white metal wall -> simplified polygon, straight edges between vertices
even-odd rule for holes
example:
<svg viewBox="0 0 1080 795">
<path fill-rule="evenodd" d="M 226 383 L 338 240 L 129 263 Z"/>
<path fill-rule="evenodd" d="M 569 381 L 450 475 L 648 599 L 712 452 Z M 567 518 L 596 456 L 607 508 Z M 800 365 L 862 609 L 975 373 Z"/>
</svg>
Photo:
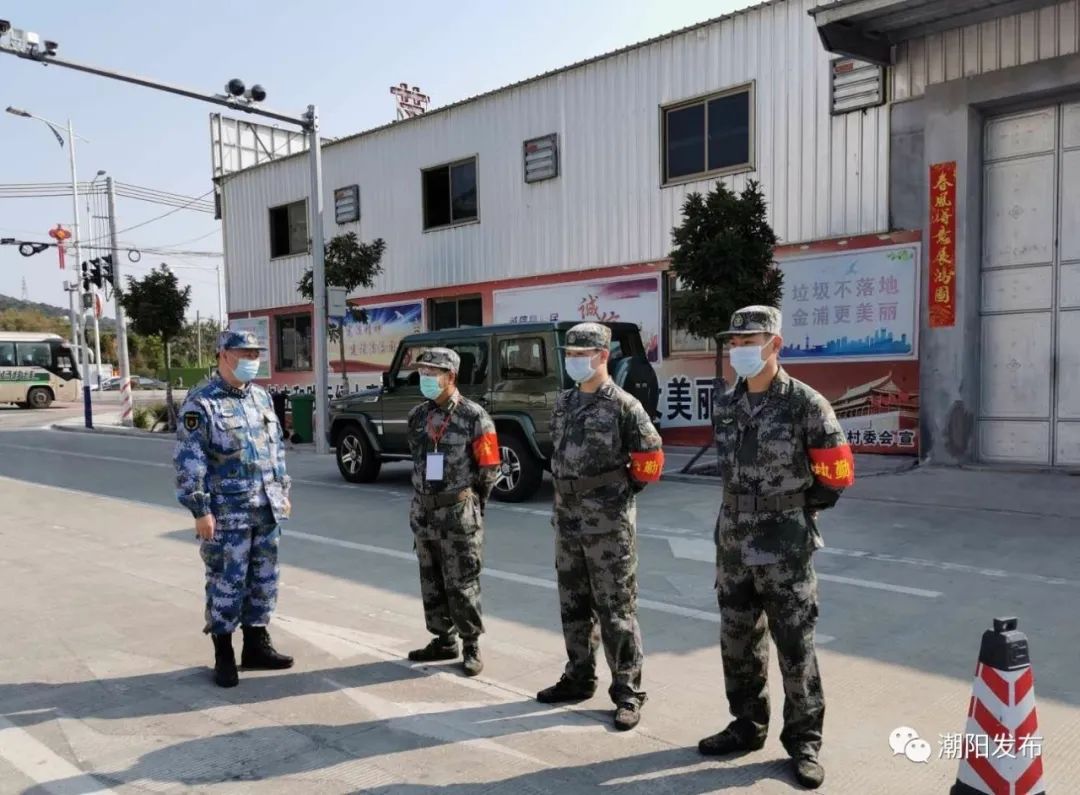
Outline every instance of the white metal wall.
<svg viewBox="0 0 1080 795">
<path fill-rule="evenodd" d="M 737 191 L 751 178 L 761 181 L 769 198 L 771 221 L 781 240 L 790 243 L 887 229 L 888 124 L 886 107 L 832 118 L 829 111 L 828 55 L 824 52 L 808 10 L 816 0 L 791 0 L 769 3 L 692 30 L 437 113 L 324 148 L 327 236 L 354 229 L 363 240 L 382 237 L 388 242 L 383 274 L 371 295 L 656 260 L 669 254 L 671 228 L 678 223 L 686 194 L 710 189 L 711 180 L 660 189 L 659 106 L 753 80 L 756 85 L 756 171 L 724 179 Z M 269 261 L 268 207 L 306 196 L 308 160 L 301 157 L 237 174 L 226 182 L 224 218 L 230 311 L 247 311 L 299 303 L 295 286 L 311 258 L 304 256 Z M 420 168 L 477 153 L 480 224 L 424 233 L 421 228 Z M 522 177 L 522 141 L 551 132 L 559 133 L 560 177 L 527 186 Z M 333 220 L 332 191 L 357 182 L 361 186 L 361 223 L 338 227 Z"/>
<path fill-rule="evenodd" d="M 1066 0 L 1039 10 L 1009 16 L 915 39 L 897 46 L 896 64 L 891 70 L 891 98 L 896 101 L 915 98 L 924 94 L 926 86 L 1080 52 L 1080 0 Z"/>
</svg>

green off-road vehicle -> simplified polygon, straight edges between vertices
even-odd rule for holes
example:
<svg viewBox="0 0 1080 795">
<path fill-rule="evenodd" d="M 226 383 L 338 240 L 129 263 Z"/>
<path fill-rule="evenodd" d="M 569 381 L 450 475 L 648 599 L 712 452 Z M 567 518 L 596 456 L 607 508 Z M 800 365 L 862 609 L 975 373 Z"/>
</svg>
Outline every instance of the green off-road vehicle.
<svg viewBox="0 0 1080 795">
<path fill-rule="evenodd" d="M 345 480 L 358 483 L 375 481 L 384 461 L 408 461 L 407 418 L 411 409 L 423 400 L 414 363 L 421 351 L 433 347 L 446 347 L 457 351 L 461 361 L 458 382 L 459 391 L 485 408 L 496 424 L 502 455 L 502 469 L 493 497 L 513 503 L 529 499 L 538 489 L 551 454 L 550 417 L 558 391 L 573 386 L 564 371 L 561 347 L 572 322 L 545 322 L 455 329 L 411 335 L 401 341 L 389 371 L 382 374 L 382 384 L 332 401 L 330 408 L 330 444 L 335 448 L 338 467 Z M 606 323 L 612 330 L 610 373 L 618 385 L 639 399 L 651 416 L 656 416 L 659 393 L 656 374 L 649 361 L 637 326 L 630 323 Z"/>
</svg>

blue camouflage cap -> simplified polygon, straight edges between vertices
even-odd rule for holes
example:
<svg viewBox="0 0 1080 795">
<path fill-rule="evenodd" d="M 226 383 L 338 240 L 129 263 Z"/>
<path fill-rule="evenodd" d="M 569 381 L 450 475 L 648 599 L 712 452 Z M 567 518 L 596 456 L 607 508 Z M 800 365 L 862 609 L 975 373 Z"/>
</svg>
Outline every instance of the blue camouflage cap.
<svg viewBox="0 0 1080 795">
<path fill-rule="evenodd" d="M 226 329 L 219 334 L 217 351 L 230 350 L 256 350 L 263 351 L 267 350 L 266 346 L 261 345 L 255 333 L 251 331 L 246 331 Z"/>
</svg>

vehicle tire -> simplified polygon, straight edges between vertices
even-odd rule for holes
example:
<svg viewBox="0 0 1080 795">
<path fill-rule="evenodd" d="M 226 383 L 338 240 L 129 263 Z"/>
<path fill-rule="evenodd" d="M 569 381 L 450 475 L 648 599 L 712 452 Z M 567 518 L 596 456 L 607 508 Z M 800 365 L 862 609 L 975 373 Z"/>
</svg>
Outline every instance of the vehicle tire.
<svg viewBox="0 0 1080 795">
<path fill-rule="evenodd" d="M 335 449 L 335 456 L 340 473 L 345 480 L 354 483 L 365 483 L 374 481 L 378 476 L 382 463 L 377 457 L 367 435 L 359 425 L 352 423 L 343 428 L 336 436 Z"/>
<path fill-rule="evenodd" d="M 505 502 L 521 502 L 529 499 L 537 492 L 542 480 L 543 468 L 524 438 L 517 432 L 499 433 L 499 439 L 502 462 L 499 477 L 491 494 L 495 499 Z"/>
<path fill-rule="evenodd" d="M 37 409 L 45 409 L 49 407 L 53 401 L 53 396 L 50 390 L 43 387 L 34 387 L 29 390 L 27 397 L 27 403 L 30 408 Z"/>
</svg>

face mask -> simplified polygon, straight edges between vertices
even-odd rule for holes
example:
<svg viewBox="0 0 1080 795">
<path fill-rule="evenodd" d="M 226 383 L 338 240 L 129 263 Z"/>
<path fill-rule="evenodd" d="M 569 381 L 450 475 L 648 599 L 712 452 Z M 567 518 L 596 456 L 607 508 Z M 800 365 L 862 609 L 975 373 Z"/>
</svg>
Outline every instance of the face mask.
<svg viewBox="0 0 1080 795">
<path fill-rule="evenodd" d="M 434 400 L 440 396 L 444 389 L 440 384 L 440 378 L 436 376 L 420 375 L 420 390 L 424 397 L 430 400 Z"/>
<path fill-rule="evenodd" d="M 240 359 L 237 363 L 234 369 L 234 375 L 236 379 L 244 383 L 249 382 L 257 376 L 260 364 L 259 359 Z"/>
<path fill-rule="evenodd" d="M 732 367 L 741 378 L 751 378 L 760 373 L 766 363 L 762 358 L 763 346 L 745 346 L 731 348 L 729 354 Z"/>
<path fill-rule="evenodd" d="M 596 368 L 592 366 L 592 357 L 568 356 L 565 359 L 566 370 L 571 379 L 577 383 L 581 383 L 589 380 L 596 373 Z"/>
</svg>

